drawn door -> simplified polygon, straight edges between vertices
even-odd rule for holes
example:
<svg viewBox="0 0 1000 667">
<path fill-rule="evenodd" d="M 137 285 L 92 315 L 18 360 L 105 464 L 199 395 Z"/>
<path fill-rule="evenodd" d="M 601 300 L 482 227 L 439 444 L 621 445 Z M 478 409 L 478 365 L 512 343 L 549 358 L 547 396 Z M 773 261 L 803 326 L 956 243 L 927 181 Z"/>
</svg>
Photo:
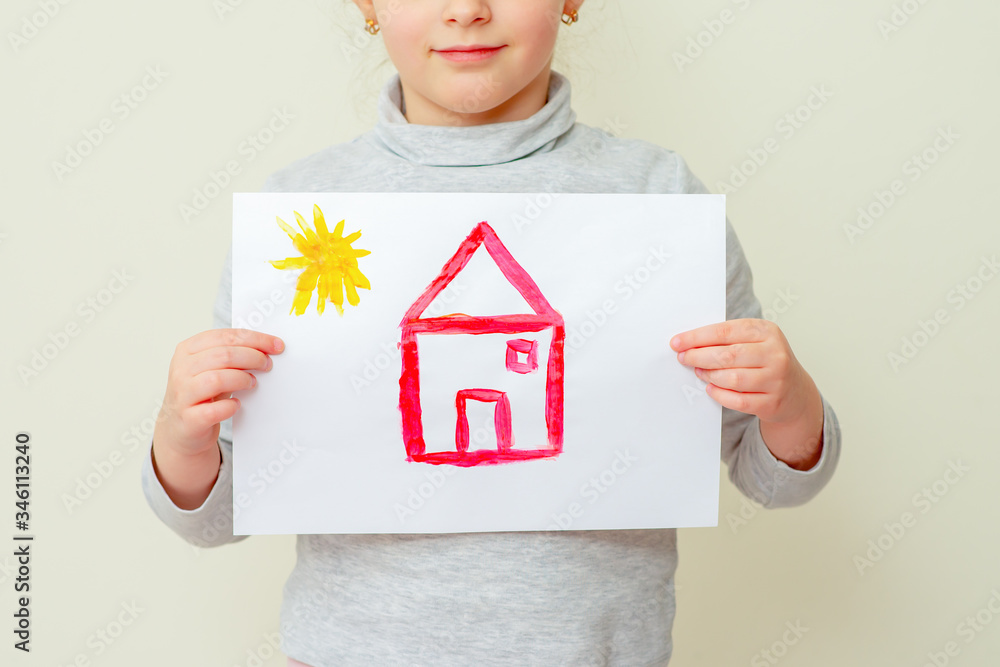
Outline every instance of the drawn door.
<svg viewBox="0 0 1000 667">
<path fill-rule="evenodd" d="M 512 445 L 511 420 L 511 413 L 509 400 L 505 392 L 488 389 L 465 389 L 457 392 L 456 399 L 457 416 L 456 433 L 456 446 L 458 452 L 463 453 L 468 452 L 470 436 L 467 409 L 467 402 L 471 400 L 494 404 L 494 422 L 496 434 L 497 452 L 509 452 Z"/>
</svg>

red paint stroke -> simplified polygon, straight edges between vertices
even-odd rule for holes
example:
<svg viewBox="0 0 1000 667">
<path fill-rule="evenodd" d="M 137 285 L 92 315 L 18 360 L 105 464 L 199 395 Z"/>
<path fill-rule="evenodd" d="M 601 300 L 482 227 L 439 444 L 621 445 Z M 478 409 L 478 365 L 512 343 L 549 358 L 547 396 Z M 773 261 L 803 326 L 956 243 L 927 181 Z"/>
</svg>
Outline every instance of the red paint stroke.
<svg viewBox="0 0 1000 667">
<path fill-rule="evenodd" d="M 527 450 L 516 449 L 505 452 L 500 452 L 493 450 L 476 450 L 465 452 L 449 451 L 420 454 L 407 459 L 414 462 L 425 463 L 436 465 L 446 464 L 461 467 L 469 467 L 510 463 L 536 459 L 555 458 L 560 453 L 551 449 Z"/>
<path fill-rule="evenodd" d="M 518 373 L 525 374 L 536 371 L 538 367 L 537 356 L 537 340 L 515 339 L 507 342 L 507 347 L 505 363 L 507 370 Z M 527 354 L 525 362 L 519 361 L 518 353 Z"/>
<path fill-rule="evenodd" d="M 468 452 L 469 442 L 469 428 L 466 405 L 468 400 L 494 403 L 494 422 L 499 452 L 505 452 L 511 449 L 513 442 L 513 437 L 511 431 L 511 417 L 509 400 L 505 392 L 487 389 L 468 389 L 458 391 L 456 398 L 457 417 L 456 432 L 456 441 L 457 451 L 463 453 Z"/>
<path fill-rule="evenodd" d="M 477 334 L 488 333 L 515 333 L 540 331 L 562 323 L 561 317 L 554 317 L 523 314 L 525 315 L 513 315 L 478 317 L 460 315 L 413 320 L 408 326 L 416 333 L 442 333 L 446 334 L 461 333 Z"/>
<path fill-rule="evenodd" d="M 401 323 L 401 365 L 399 406 L 402 416 L 402 433 L 408 461 L 466 467 L 556 457 L 561 453 L 563 444 L 564 356 L 565 327 L 563 318 L 545 298 L 532 278 L 514 259 L 491 227 L 484 220 L 475 227 L 436 277 L 407 311 Z M 549 329 L 553 331 L 546 368 L 545 399 L 545 416 L 548 448 L 513 450 L 512 419 L 509 400 L 504 392 L 490 389 L 468 389 L 459 391 L 455 398 L 457 414 L 455 450 L 427 453 L 423 435 L 420 394 L 418 335 L 508 333 L 540 332 Z M 460 314 L 442 317 L 422 318 L 423 312 L 468 263 L 472 255 L 482 244 L 504 276 L 532 308 L 535 313 L 476 317 Z M 498 444 L 495 450 L 468 450 L 469 432 L 466 410 L 467 400 L 495 402 L 494 419 Z M 508 341 L 506 369 L 519 373 L 526 373 L 538 369 L 537 341 L 520 339 Z M 529 355 L 526 362 L 518 361 L 517 352 Z"/>
</svg>

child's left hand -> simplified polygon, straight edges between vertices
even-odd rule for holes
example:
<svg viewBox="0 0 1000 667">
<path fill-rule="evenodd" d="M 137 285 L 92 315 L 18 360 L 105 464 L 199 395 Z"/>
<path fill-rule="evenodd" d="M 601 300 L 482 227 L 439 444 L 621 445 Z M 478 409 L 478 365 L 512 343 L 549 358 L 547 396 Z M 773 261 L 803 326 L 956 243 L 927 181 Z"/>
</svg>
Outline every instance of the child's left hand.
<svg viewBox="0 0 1000 667">
<path fill-rule="evenodd" d="M 709 396 L 724 407 L 755 415 L 759 418 L 761 435 L 773 456 L 796 470 L 809 470 L 819 461 L 822 449 L 823 405 L 816 385 L 794 356 L 785 337 L 777 325 L 767 320 L 745 318 L 731 320 L 701 327 L 675 335 L 670 342 L 670 347 L 677 352 L 679 362 L 694 369 L 697 376 L 707 383 L 706 390 Z"/>
</svg>

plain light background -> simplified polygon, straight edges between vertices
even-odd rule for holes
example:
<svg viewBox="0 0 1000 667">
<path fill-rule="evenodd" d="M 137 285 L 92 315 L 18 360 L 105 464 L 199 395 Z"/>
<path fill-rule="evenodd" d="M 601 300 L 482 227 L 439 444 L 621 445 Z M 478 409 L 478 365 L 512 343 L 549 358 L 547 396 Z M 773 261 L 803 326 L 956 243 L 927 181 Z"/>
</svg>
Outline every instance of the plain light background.
<svg viewBox="0 0 1000 667">
<path fill-rule="evenodd" d="M 558 48 L 556 69 L 570 76 L 579 121 L 677 150 L 714 193 L 771 137 L 780 148 L 728 197 L 728 211 L 754 271 L 756 293 L 773 318 L 840 417 L 844 438 L 839 470 L 817 499 L 796 509 L 758 510 L 723 479 L 719 528 L 680 530 L 674 666 L 771 664 L 761 652 L 773 650 L 782 666 L 923 664 L 954 640 L 952 665 L 987 665 L 1000 651 L 1000 621 L 986 605 L 1000 590 L 996 480 L 1000 465 L 995 421 L 999 279 L 976 283 L 983 260 L 1000 251 L 995 178 L 999 6 L 987 1 L 848 0 L 824 4 L 779 0 L 681 2 L 588 0 Z M 8 629 L 0 664 L 70 665 L 81 656 L 95 665 L 247 665 L 272 652 L 284 582 L 295 561 L 293 536 L 255 537 L 216 550 L 189 546 L 154 517 L 142 494 L 138 475 L 145 449 L 124 444 L 129 430 L 150 434 L 175 344 L 207 327 L 230 234 L 231 192 L 258 190 L 268 174 L 327 145 L 350 140 L 371 126 L 376 93 L 390 72 L 379 37 L 370 38 L 354 5 L 337 0 L 277 3 L 231 1 L 161 3 L 7 1 L 2 15 L 3 199 L 0 238 L 4 324 L 0 493 L 8 513 L 0 555 L 0 613 L 12 627 L 14 433 L 32 434 L 32 656 L 14 651 Z M 190 222 L 179 211 L 233 159 L 242 171 Z M 114 127 L 71 173 L 56 175 L 53 165 L 108 117 Z M 906 189 L 853 243 L 844 230 L 897 179 Z M 36 375 L 22 381 L 17 369 L 73 323 L 80 328 Z M 239 146 L 267 126 L 276 110 L 295 116 L 252 160 Z M 141 83 L 148 66 L 167 74 L 124 119 L 115 101 Z M 116 451 L 119 463 L 80 504 L 67 507 L 66 498 Z M 791 135 L 778 124 L 807 101 L 814 86 L 831 94 Z M 101 295 L 118 270 L 132 278 L 98 313 L 79 305 Z M 96 638 L 133 602 L 141 612 L 110 644 Z M 887 355 L 902 352 L 904 337 L 923 344 L 912 359 L 894 369 Z M 905 163 L 928 150 L 935 162 L 912 181 Z M 960 310 L 948 292 L 965 283 L 980 290 Z M 932 336 L 915 335 L 941 308 L 948 319 Z M 959 138 L 935 156 L 934 137 L 947 128 Z M 788 623 L 809 629 L 792 645 L 782 644 Z M 953 485 L 943 480 L 950 463 L 970 468 Z M 690 48 L 696 59 L 680 68 L 673 56 Z M 980 630 L 967 633 L 959 625 L 979 614 Z M 893 527 L 907 511 L 916 519 L 906 527 Z M 937 502 L 915 502 L 926 487 Z"/>
</svg>

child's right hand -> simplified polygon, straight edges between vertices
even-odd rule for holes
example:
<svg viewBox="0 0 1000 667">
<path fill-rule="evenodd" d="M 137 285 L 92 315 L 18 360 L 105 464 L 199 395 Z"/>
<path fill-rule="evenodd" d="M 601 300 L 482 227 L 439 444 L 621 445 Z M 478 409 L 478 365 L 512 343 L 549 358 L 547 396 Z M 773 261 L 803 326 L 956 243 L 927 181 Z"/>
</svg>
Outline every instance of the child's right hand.
<svg viewBox="0 0 1000 667">
<path fill-rule="evenodd" d="M 179 343 L 170 362 L 166 392 L 153 435 L 157 449 L 165 447 L 180 455 L 196 456 L 217 446 L 221 422 L 234 415 L 240 406 L 239 400 L 229 394 L 256 386 L 256 378 L 250 370 L 270 371 L 273 364 L 269 355 L 280 353 L 284 348 L 283 342 L 275 336 L 246 329 L 223 328 L 203 331 Z"/>
</svg>

